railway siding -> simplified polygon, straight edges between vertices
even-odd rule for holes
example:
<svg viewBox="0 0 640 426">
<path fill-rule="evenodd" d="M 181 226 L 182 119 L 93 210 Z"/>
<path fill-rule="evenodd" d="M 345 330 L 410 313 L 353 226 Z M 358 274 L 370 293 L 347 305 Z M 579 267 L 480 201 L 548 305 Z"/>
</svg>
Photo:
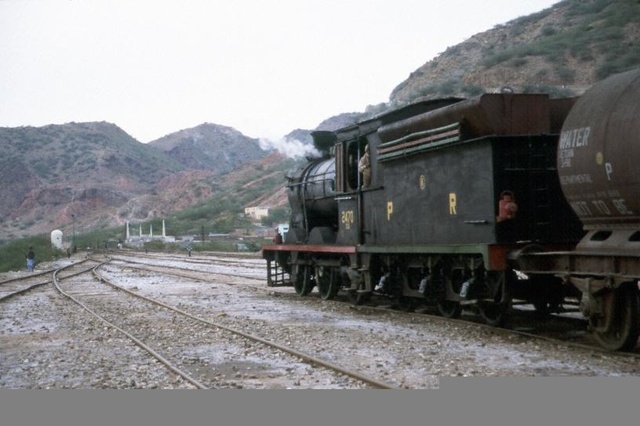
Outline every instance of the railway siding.
<svg viewBox="0 0 640 426">
<path fill-rule="evenodd" d="M 197 267 L 186 260 L 156 257 L 164 265 L 202 271 L 200 278 L 184 278 L 153 271 L 141 271 L 113 262 L 100 268 L 102 273 L 134 291 L 154 297 L 203 317 L 263 338 L 284 343 L 299 350 L 402 387 L 411 388 L 438 388 L 440 377 L 463 376 L 636 376 L 639 372 L 637 360 L 594 351 L 582 350 L 519 336 L 505 336 L 485 328 L 390 312 L 382 313 L 353 307 L 341 301 L 323 301 L 314 292 L 307 298 L 256 290 L 257 280 L 241 277 L 256 274 L 255 259 L 248 261 L 249 266 L 235 265 L 235 275 L 215 275 L 215 271 L 228 273 L 229 264 L 206 256 L 199 257 Z M 0 325 L 0 388 L 189 388 L 194 387 L 148 357 L 107 326 L 81 312 L 48 284 L 3 302 Z M 317 375 L 317 368 L 272 354 L 271 365 L 282 367 L 283 371 L 260 369 L 267 361 L 254 362 L 262 351 L 257 344 L 243 343 L 218 332 L 205 332 L 192 325 L 193 334 L 201 334 L 201 344 L 191 344 L 180 360 L 197 375 L 218 379 L 212 386 L 227 387 L 255 387 L 336 388 L 359 387 L 349 379 L 324 379 Z M 159 337 L 172 322 L 168 313 L 165 322 L 156 321 L 153 332 Z M 177 331 L 166 336 L 173 346 L 187 346 Z M 102 291 L 92 291 L 91 299 L 111 301 Z M 150 262 L 142 256 L 133 258 L 137 263 Z M 132 316 L 133 310 L 121 312 L 122 316 Z M 142 311 L 133 317 L 146 316 Z"/>
</svg>

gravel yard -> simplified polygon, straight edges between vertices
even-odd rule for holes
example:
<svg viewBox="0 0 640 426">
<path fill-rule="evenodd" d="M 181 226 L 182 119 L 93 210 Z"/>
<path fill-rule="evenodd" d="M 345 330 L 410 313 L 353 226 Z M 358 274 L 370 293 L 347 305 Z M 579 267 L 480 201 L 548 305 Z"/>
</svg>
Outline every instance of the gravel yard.
<svg viewBox="0 0 640 426">
<path fill-rule="evenodd" d="M 441 377 L 637 376 L 640 370 L 635 359 L 570 348 L 546 342 L 514 336 L 506 337 L 472 325 L 451 324 L 432 318 L 354 308 L 348 303 L 337 301 L 321 301 L 315 292 L 307 299 L 254 288 L 267 285 L 241 276 L 264 274 L 257 259 L 246 259 L 247 267 L 240 264 L 224 266 L 224 271 L 231 274 L 208 280 L 196 280 L 125 268 L 115 262 L 98 269 L 101 273 L 125 287 L 222 324 L 262 338 L 290 346 L 301 352 L 319 357 L 403 388 L 418 389 L 439 388 Z M 67 388 L 189 388 L 193 387 L 157 362 L 150 362 L 144 353 L 131 345 L 124 336 L 96 320 L 59 294 L 51 284 L 3 302 L 0 306 L 0 388 L 18 389 Z M 246 361 L 235 363 L 232 354 L 214 346 L 191 352 L 193 359 L 205 363 L 229 382 L 244 375 Z M 290 374 L 299 377 L 292 382 L 269 383 L 267 388 L 337 388 L 353 386 L 347 381 L 318 381 L 308 367 L 288 366 L 274 358 L 268 368 L 280 371 L 290 368 Z M 208 273 L 221 272 L 204 262 L 187 264 L 184 260 L 162 260 L 164 266 L 187 267 Z M 70 261 L 65 260 L 54 264 L 38 264 L 39 270 L 60 266 Z M 27 272 L 11 272 L 0 275 L 1 281 Z M 254 377 L 254 385 L 260 389 L 259 378 Z M 128 315 L 123 305 L 121 315 Z M 253 349 L 247 349 L 244 360 Z"/>
</svg>

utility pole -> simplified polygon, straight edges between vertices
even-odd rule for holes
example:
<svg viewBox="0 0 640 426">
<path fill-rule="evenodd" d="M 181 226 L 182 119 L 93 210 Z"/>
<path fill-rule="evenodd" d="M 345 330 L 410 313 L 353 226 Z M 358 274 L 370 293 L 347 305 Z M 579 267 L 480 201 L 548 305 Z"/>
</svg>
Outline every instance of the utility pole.
<svg viewBox="0 0 640 426">
<path fill-rule="evenodd" d="M 72 244 L 74 250 L 76 246 L 76 242 L 75 225 L 75 215 L 73 214 L 71 215 L 72 219 L 72 225 L 73 235 Z"/>
</svg>

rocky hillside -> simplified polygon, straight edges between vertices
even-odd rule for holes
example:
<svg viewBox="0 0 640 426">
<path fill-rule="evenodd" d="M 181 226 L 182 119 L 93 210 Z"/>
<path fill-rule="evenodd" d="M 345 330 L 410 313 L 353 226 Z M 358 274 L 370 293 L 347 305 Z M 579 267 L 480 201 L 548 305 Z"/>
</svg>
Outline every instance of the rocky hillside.
<svg viewBox="0 0 640 426">
<path fill-rule="evenodd" d="M 97 123 L 75 123 L 38 127 L 0 128 L 0 141 L 3 151 L 0 169 L 0 241 L 41 233 L 47 233 L 57 228 L 68 230 L 73 227 L 79 230 L 120 225 L 126 221 L 142 221 L 182 209 L 211 197 L 218 188 L 214 178 L 235 169 L 250 160 L 257 160 L 269 154 L 260 148 L 258 141 L 247 137 L 228 127 L 206 124 L 169 135 L 151 144 L 142 144 L 114 124 L 101 122 Z"/>
<path fill-rule="evenodd" d="M 219 125 L 205 123 L 194 128 L 182 130 L 163 137 L 155 141 L 150 142 L 149 145 L 162 151 L 178 162 L 187 169 L 206 170 L 219 174 L 227 173 L 246 161 L 262 158 L 266 154 L 260 147 L 257 139 L 247 137 L 233 128 Z"/>
<path fill-rule="evenodd" d="M 183 169 L 181 165 L 152 147 L 142 144 L 113 124 L 101 122 L 97 123 L 73 123 L 40 127 L 0 128 L 0 142 L 4 155 L 0 162 L 0 180 L 3 184 L 0 188 L 0 240 L 50 231 L 63 224 L 86 220 L 102 222 L 101 217 L 136 196 L 145 192 L 159 180 Z"/>
<path fill-rule="evenodd" d="M 464 42 L 448 48 L 445 52 L 421 66 L 395 88 L 390 95 L 390 105 L 401 105 L 422 97 L 432 98 L 444 96 L 470 97 L 486 92 L 494 92 L 505 86 L 510 86 L 515 92 L 547 92 L 557 97 L 578 95 L 597 81 L 611 74 L 625 71 L 640 66 L 640 3 L 636 0 L 564 0 L 547 9 L 534 14 L 516 19 L 487 31 L 475 35 Z"/>
</svg>

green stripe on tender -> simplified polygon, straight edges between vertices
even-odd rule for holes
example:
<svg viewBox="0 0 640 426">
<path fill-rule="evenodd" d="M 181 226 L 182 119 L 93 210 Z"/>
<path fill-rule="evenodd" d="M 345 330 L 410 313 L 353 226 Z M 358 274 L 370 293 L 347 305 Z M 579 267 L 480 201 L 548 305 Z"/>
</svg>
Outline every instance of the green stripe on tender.
<svg viewBox="0 0 640 426">
<path fill-rule="evenodd" d="M 437 134 L 442 133 L 459 128 L 459 123 L 454 123 L 452 124 L 438 128 L 424 131 L 416 132 L 410 134 L 394 140 L 386 142 L 380 145 L 378 149 L 383 149 L 398 144 L 405 142 L 410 141 Z"/>
<path fill-rule="evenodd" d="M 381 144 L 378 148 L 378 161 L 382 162 L 392 160 L 396 158 L 412 155 L 434 149 L 460 141 L 460 132 L 459 123 L 455 123 L 449 125 L 433 129 L 412 133 L 403 137 Z"/>
</svg>

